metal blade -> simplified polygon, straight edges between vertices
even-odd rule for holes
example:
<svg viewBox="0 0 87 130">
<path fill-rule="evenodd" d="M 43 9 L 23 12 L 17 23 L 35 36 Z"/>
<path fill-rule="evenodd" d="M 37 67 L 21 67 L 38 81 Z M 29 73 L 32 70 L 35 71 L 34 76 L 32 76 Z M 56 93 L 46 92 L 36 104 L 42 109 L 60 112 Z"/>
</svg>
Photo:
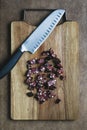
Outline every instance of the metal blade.
<svg viewBox="0 0 87 130">
<path fill-rule="evenodd" d="M 21 50 L 22 52 L 27 51 L 32 52 L 30 53 L 34 53 L 42 44 L 48 37 L 50 34 L 54 29 L 61 19 L 65 12 L 65 10 L 61 9 L 57 10 L 56 10 L 51 13 L 37 28 L 35 30 L 24 42 L 21 46 Z"/>
</svg>

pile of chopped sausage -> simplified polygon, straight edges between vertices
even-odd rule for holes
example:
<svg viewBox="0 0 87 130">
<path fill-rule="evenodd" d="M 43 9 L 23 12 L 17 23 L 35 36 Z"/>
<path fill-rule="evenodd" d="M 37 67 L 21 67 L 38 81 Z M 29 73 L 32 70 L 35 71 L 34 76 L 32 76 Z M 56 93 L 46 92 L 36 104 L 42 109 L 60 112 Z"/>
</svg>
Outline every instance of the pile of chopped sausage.
<svg viewBox="0 0 87 130">
<path fill-rule="evenodd" d="M 49 50 L 45 51 L 42 52 L 40 57 L 39 59 L 35 58 L 28 61 L 27 62 L 27 70 L 25 83 L 28 85 L 29 93 L 28 91 L 27 96 L 32 97 L 33 97 L 41 104 L 48 100 L 48 99 L 56 97 L 55 91 L 56 87 L 56 80 L 58 77 L 61 81 L 62 80 L 64 79 L 64 75 L 63 66 L 62 67 L 61 62 L 60 60 L 51 48 Z M 55 103 L 59 103 L 61 100 L 58 98 L 57 97 L 54 101 Z"/>
</svg>

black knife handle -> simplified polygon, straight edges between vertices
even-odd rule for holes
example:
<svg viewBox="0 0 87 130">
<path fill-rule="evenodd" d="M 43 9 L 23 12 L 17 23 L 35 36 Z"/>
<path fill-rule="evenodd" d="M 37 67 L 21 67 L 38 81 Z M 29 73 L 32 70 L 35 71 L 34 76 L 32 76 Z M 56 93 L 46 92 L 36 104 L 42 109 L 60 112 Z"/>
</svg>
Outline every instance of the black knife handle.
<svg viewBox="0 0 87 130">
<path fill-rule="evenodd" d="M 5 75 L 9 73 L 9 72 L 14 66 L 17 62 L 23 53 L 22 51 L 21 53 L 20 47 L 17 52 L 13 55 L 9 62 L 0 70 L 0 79 L 4 77 Z"/>
</svg>

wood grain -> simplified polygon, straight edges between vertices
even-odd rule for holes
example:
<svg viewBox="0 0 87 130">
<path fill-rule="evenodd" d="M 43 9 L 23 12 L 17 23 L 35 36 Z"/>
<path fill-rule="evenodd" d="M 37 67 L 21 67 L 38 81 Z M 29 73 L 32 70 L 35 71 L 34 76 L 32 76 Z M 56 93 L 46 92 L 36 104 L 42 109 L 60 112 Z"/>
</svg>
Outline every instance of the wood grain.
<svg viewBox="0 0 87 130">
<path fill-rule="evenodd" d="M 50 36 L 38 50 L 35 54 L 30 54 L 27 52 L 25 52 L 16 65 L 11 72 L 11 118 L 15 120 L 73 120 L 77 118 L 78 116 L 78 111 L 79 103 L 78 101 L 79 95 L 78 84 L 79 86 L 78 75 L 78 27 L 78 23 L 76 22 L 65 22 L 64 24 L 57 26 Z M 26 68 L 26 61 L 34 57 L 38 57 L 43 50 L 46 50 L 50 48 L 52 48 L 61 60 L 64 67 L 65 74 L 67 79 L 63 81 L 57 80 L 57 85 L 56 83 L 57 88 L 56 93 L 61 100 L 61 101 L 58 106 L 54 104 L 53 99 L 44 103 L 45 104 L 39 105 L 38 103 L 35 99 L 31 98 L 28 98 L 26 95 L 27 89 L 27 85 L 24 84 Z M 32 26 L 23 22 L 12 22 L 11 27 L 11 51 L 12 55 L 13 53 L 20 45 L 25 39 L 35 28 L 35 26 Z"/>
</svg>

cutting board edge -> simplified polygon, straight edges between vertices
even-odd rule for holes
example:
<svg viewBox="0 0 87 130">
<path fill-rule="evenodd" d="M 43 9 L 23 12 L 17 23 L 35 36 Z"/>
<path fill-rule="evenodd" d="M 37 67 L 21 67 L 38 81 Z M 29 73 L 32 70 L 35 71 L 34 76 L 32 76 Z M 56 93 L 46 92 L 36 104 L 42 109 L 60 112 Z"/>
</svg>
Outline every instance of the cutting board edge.
<svg viewBox="0 0 87 130">
<path fill-rule="evenodd" d="M 12 21 L 11 24 L 11 29 L 13 25 L 13 24 L 18 23 L 23 23 L 27 25 L 30 25 L 36 27 L 34 25 L 30 24 L 25 21 Z M 62 26 L 63 24 L 70 23 L 77 23 L 75 24 L 79 25 L 78 21 L 66 21 L 56 26 Z"/>
</svg>

